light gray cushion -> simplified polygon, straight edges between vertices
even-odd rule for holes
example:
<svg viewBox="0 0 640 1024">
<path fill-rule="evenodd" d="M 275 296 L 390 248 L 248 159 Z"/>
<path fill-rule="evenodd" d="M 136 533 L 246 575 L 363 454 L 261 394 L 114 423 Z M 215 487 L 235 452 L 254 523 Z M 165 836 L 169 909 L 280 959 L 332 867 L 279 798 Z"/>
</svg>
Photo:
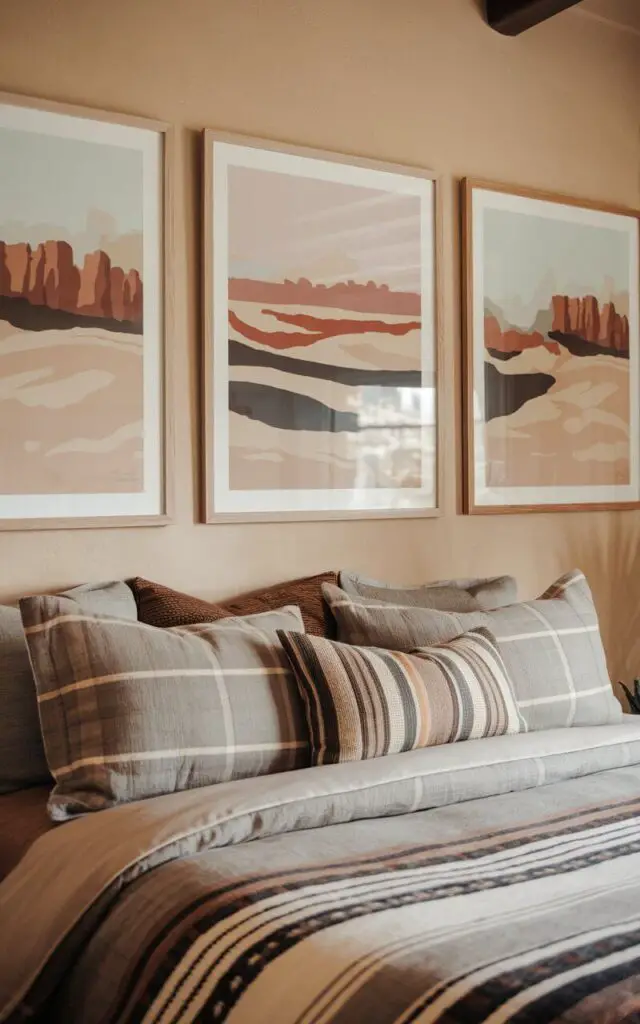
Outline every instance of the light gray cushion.
<svg viewBox="0 0 640 1024">
<path fill-rule="evenodd" d="M 401 586 L 368 579 L 356 573 L 342 570 L 339 575 L 339 587 L 350 595 L 393 603 L 461 612 L 502 607 L 517 602 L 517 582 L 513 576 L 445 580 L 416 586 Z"/>
<path fill-rule="evenodd" d="M 305 766 L 309 763 L 309 742 L 301 699 L 288 661 L 275 630 L 305 631 L 299 608 L 293 606 L 249 616 L 168 629 L 83 613 L 77 602 L 65 597 L 32 597 L 19 602 L 34 673 L 47 761 L 56 783 L 49 800 L 49 814 L 57 821 L 146 797 Z"/>
<path fill-rule="evenodd" d="M 51 778 L 44 752 L 41 736 L 35 688 L 19 609 L 0 605 L 0 794 L 50 782 Z M 134 620 L 138 619 L 136 604 L 131 589 L 123 582 L 86 584 L 68 591 L 83 610 Z"/>
<path fill-rule="evenodd" d="M 466 630 L 489 625 L 487 613 L 478 606 L 474 607 L 474 599 L 470 598 L 471 610 L 463 611 L 448 607 L 445 599 L 443 610 L 439 603 L 439 588 L 435 588 L 423 599 L 434 601 L 431 605 L 414 605 L 381 601 L 377 598 L 352 595 L 342 589 L 325 583 L 322 588 L 323 596 L 335 621 L 338 642 L 361 646 L 374 646 L 392 650 L 404 651 L 427 644 L 445 643 Z"/>
<path fill-rule="evenodd" d="M 529 730 L 607 724 L 619 721 L 622 713 L 611 687 L 595 608 L 589 586 L 583 574 L 576 570 L 561 577 L 537 600 L 519 603 L 486 612 L 459 613 L 393 605 L 384 606 L 361 598 L 351 598 L 341 589 L 324 584 L 323 593 L 336 620 L 339 641 L 348 643 L 406 651 L 419 646 L 447 643 L 463 632 L 484 626 L 496 637 L 523 717 Z"/>
</svg>

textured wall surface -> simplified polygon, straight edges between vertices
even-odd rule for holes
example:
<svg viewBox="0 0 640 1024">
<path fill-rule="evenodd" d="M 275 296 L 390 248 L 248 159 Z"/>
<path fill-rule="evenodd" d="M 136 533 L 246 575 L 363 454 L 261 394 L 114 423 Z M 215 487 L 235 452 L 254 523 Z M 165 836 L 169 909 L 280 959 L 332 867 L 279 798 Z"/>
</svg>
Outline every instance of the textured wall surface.
<svg viewBox="0 0 640 1024">
<path fill-rule="evenodd" d="M 344 566 L 403 582 L 460 574 L 511 572 L 518 576 L 523 594 L 532 595 L 568 567 L 581 566 L 593 582 L 613 673 L 640 673 L 637 603 L 640 598 L 640 513 L 566 513 L 467 518 L 457 515 L 460 436 L 458 412 L 460 325 L 457 177 L 472 175 L 639 206 L 640 36 L 576 8 L 515 39 L 500 37 L 483 24 L 479 0 L 154 0 L 35 0 L 3 0 L 0 40 L 0 89 L 163 119 L 177 126 L 175 181 L 175 333 L 173 338 L 175 450 L 175 524 L 168 528 L 0 534 L 0 598 L 92 579 L 139 574 L 206 596 L 220 596 L 291 575 Z M 444 320 L 447 380 L 444 514 L 438 520 L 196 526 L 199 357 L 199 129 L 205 126 L 430 168 L 444 178 Z"/>
</svg>

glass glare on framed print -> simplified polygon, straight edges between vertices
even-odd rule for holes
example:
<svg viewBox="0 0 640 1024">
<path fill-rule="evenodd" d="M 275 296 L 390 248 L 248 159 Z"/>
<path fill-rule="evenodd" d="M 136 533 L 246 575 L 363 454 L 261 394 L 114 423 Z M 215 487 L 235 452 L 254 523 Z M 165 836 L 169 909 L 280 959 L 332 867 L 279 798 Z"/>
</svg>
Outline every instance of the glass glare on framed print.
<svg viewBox="0 0 640 1024">
<path fill-rule="evenodd" d="M 206 131 L 205 136 L 205 452 L 206 522 L 221 519 L 337 518 L 397 515 L 419 516 L 437 513 L 437 415 L 435 277 L 435 184 L 431 175 L 411 169 L 360 161 Z"/>
<path fill-rule="evenodd" d="M 167 128 L 154 122 L 0 95 L 0 529 L 155 524 L 166 520 L 164 448 L 164 154 Z"/>
<path fill-rule="evenodd" d="M 544 193 L 467 180 L 463 184 L 466 275 L 465 385 L 466 513 L 640 507 L 639 432 L 640 364 L 639 339 L 639 285 L 640 215 L 635 211 Z"/>
</svg>

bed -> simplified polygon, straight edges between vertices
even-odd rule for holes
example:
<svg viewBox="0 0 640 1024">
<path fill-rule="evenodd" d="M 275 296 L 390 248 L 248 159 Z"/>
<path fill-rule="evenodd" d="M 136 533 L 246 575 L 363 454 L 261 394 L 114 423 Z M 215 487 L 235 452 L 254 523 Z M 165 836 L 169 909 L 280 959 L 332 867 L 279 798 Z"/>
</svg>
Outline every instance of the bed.
<svg viewBox="0 0 640 1024">
<path fill-rule="evenodd" d="M 623 715 L 610 684 L 595 605 L 585 575 L 575 569 L 557 579 L 538 599 L 517 602 L 512 578 L 448 581 L 402 590 L 342 572 L 290 583 L 242 608 L 220 608 L 144 581 L 97 584 L 60 595 L 33 595 L 0 616 L 0 792 L 0 851 L 7 873 L 0 885 L 0 1022 L 46 1024 L 401 1024 L 439 1022 L 450 1024 L 617 1024 L 640 1021 L 640 718 Z"/>
<path fill-rule="evenodd" d="M 553 729 L 428 748 L 365 761 L 301 769 L 140 800 L 74 820 L 39 837 L 0 886 L 0 1020 L 15 1022 L 31 1018 L 77 1024 L 224 1022 L 231 1024 L 408 1024 L 414 1022 L 614 1023 L 640 1021 L 640 720 L 627 716 L 617 725 Z"/>
</svg>

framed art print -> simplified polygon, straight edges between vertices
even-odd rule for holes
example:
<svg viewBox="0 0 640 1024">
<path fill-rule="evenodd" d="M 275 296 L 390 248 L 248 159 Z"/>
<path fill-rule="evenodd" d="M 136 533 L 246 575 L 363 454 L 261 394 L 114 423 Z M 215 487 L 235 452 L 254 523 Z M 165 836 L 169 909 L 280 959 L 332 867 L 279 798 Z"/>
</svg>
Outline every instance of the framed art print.
<svg viewBox="0 0 640 1024">
<path fill-rule="evenodd" d="M 639 282 L 640 216 L 636 211 L 466 179 L 463 188 L 466 311 L 465 424 L 466 474 L 465 511 L 472 513 L 640 507 L 640 421 Z"/>
<path fill-rule="evenodd" d="M 429 173 L 205 131 L 204 285 L 205 297 L 205 521 L 224 519 L 332 518 L 434 515 L 438 511 L 437 456 L 438 439 L 435 256 L 435 182 Z"/>
<path fill-rule="evenodd" d="M 165 447 L 165 210 L 167 127 L 153 122 L 0 94 L 0 529 L 156 524 L 167 519 Z"/>
</svg>

